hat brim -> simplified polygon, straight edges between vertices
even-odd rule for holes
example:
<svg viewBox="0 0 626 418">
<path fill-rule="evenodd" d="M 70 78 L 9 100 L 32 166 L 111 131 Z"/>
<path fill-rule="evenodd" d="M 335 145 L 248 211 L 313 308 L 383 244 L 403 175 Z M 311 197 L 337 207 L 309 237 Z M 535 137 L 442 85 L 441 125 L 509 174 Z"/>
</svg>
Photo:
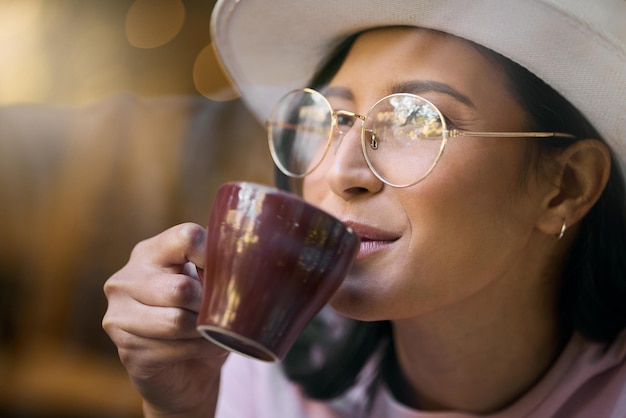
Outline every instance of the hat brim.
<svg viewBox="0 0 626 418">
<path fill-rule="evenodd" d="M 277 100 L 289 90 L 305 86 L 326 56 L 340 41 L 352 34 L 368 29 L 387 26 L 415 26 L 442 31 L 476 42 L 509 58 L 530 70 L 564 96 L 589 119 L 615 152 L 624 170 L 626 166 L 626 122 L 623 115 L 626 108 L 626 2 L 622 0 L 467 0 L 371 0 L 366 2 L 355 0 L 271 0 L 219 0 L 212 15 L 212 40 L 223 64 L 248 107 L 260 121 L 265 121 Z"/>
</svg>

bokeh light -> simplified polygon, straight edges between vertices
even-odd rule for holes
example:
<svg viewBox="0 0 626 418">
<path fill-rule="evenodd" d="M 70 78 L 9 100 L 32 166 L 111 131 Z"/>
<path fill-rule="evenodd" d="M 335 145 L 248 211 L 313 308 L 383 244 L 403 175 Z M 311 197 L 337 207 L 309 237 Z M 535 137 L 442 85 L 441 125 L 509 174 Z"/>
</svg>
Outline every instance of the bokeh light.
<svg viewBox="0 0 626 418">
<path fill-rule="evenodd" d="M 0 0 L 0 106 L 24 103 L 86 104 L 123 92 L 148 97 L 173 95 L 193 96 L 202 95 L 214 101 L 227 101 L 237 98 L 238 94 L 223 71 L 210 45 L 210 14 L 214 3 L 210 0 L 137 0 L 105 1 L 63 0 L 56 1 L 36 0 Z"/>
<path fill-rule="evenodd" d="M 126 35 L 129 42 L 132 46 L 140 48 L 155 48 L 164 45 L 169 42 L 180 32 L 185 20 L 185 7 L 181 0 L 136 0 L 129 9 L 126 18 Z"/>
<path fill-rule="evenodd" d="M 196 58 L 193 69 L 193 78 L 196 89 L 204 96 L 216 101 L 225 101 L 232 100 L 240 96 L 235 89 L 229 79 L 222 70 L 221 66 L 215 52 L 213 45 L 209 44 L 200 52 Z"/>
</svg>

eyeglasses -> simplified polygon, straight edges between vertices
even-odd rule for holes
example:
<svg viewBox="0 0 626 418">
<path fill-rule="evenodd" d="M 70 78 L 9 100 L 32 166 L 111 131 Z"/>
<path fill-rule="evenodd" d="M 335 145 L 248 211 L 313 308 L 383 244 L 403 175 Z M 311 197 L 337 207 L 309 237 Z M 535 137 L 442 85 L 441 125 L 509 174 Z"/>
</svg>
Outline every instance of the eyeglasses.
<svg viewBox="0 0 626 418">
<path fill-rule="evenodd" d="M 389 186 L 401 188 L 416 184 L 428 176 L 436 166 L 442 155 L 448 139 L 464 136 L 471 137 L 534 138 L 576 138 L 569 134 L 549 132 L 472 132 L 447 129 L 446 121 L 439 109 L 428 100 L 417 95 L 405 93 L 392 94 L 377 101 L 364 116 L 345 110 L 334 111 L 328 100 L 320 92 L 308 88 L 289 92 L 276 105 L 267 123 L 269 146 L 275 164 L 285 175 L 295 178 L 302 178 L 314 171 L 321 163 L 335 139 L 337 148 L 344 134 L 352 127 L 357 120 L 361 121 L 361 148 L 369 169 L 381 181 Z"/>
</svg>

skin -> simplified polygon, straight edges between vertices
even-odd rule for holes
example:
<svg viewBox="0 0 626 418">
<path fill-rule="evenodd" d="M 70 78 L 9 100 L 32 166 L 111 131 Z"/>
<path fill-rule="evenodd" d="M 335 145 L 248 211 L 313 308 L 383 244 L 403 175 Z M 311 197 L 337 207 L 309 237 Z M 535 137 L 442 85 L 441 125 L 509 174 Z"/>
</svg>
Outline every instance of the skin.
<svg viewBox="0 0 626 418">
<path fill-rule="evenodd" d="M 439 164 L 426 180 L 402 190 L 384 185 L 369 171 L 360 149 L 358 128 L 345 133 L 338 146 L 304 182 L 304 197 L 353 226 L 366 241 L 352 271 L 330 303 L 345 316 L 365 320 L 392 320 L 398 360 L 394 395 L 405 404 L 427 410 L 457 410 L 478 413 L 494 412 L 514 402 L 545 373 L 563 346 L 568 331 L 561 329 L 554 309 L 560 271 L 579 221 L 596 201 L 607 180 L 610 165 L 607 149 L 596 140 L 581 140 L 558 155 L 542 177 L 526 170 L 529 139 L 467 138 L 451 139 Z M 143 395 L 145 416 L 209 416 L 218 395 L 219 371 L 227 354 L 197 336 L 194 325 L 202 288 L 190 263 L 202 268 L 204 229 L 185 223 L 137 245 L 127 265 L 107 282 L 105 289 L 110 305 L 102 324 L 119 348 L 120 356 L 138 390 Z M 416 91 L 436 104 L 456 129 L 482 131 L 528 131 L 527 115 L 511 95 L 503 75 L 488 60 L 465 41 L 438 33 L 414 29 L 386 29 L 368 32 L 359 37 L 326 93 L 334 107 L 364 114 L 375 101 L 414 81 L 434 81 L 447 84 L 470 102 L 439 91 Z M 569 229 L 563 240 L 556 239 L 565 218 Z"/>
</svg>

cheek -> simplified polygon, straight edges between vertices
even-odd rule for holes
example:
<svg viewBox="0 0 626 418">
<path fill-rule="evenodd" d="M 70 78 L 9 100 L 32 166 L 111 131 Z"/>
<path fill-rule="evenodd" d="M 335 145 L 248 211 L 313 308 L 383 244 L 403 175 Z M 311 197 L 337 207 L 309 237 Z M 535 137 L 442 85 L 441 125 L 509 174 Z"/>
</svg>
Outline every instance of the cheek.
<svg viewBox="0 0 626 418">
<path fill-rule="evenodd" d="M 451 275 L 457 268 L 473 272 L 475 276 L 489 275 L 502 267 L 533 230 L 537 206 L 530 195 L 524 191 L 519 176 L 523 159 L 518 146 L 488 147 L 489 144 L 479 144 L 472 152 L 450 153 L 447 164 L 442 166 L 440 171 L 428 178 L 424 186 L 422 199 L 407 200 L 405 206 L 412 225 L 412 243 L 417 248 L 425 248 Z"/>
<path fill-rule="evenodd" d="M 423 182 L 411 188 L 394 190 L 391 198 L 398 202 L 395 213 L 385 215 L 406 219 L 406 228 L 398 247 L 375 263 L 358 265 L 342 290 L 333 301 L 337 309 L 362 319 L 395 319 L 416 316 L 454 304 L 469 297 L 504 275 L 519 256 L 533 226 L 533 210 L 519 183 L 519 161 L 515 154 L 497 153 L 493 151 L 476 159 L 469 155 L 449 155 L 449 163 L 441 167 Z"/>
<path fill-rule="evenodd" d="M 435 220 L 440 237 L 452 249 L 472 248 L 478 253 L 482 245 L 487 245 L 491 247 L 506 246 L 507 241 L 512 239 L 522 231 L 532 229 L 533 217 L 533 206 L 531 196 L 525 192 L 520 177 L 521 167 L 525 159 L 523 152 L 518 143 L 500 143 L 482 139 L 472 143 L 470 147 L 455 147 L 442 159 L 441 163 L 424 183 L 422 199 L 405 199 L 406 210 L 416 228 L 428 227 L 430 220 Z"/>
<path fill-rule="evenodd" d="M 326 175 L 332 164 L 332 157 L 327 154 L 320 164 L 320 165 L 302 180 L 302 194 L 305 200 L 310 203 L 322 207 L 324 210 L 324 202 L 328 200 L 332 192 L 327 181 Z"/>
<path fill-rule="evenodd" d="M 318 205 L 322 201 L 324 197 L 328 192 L 328 188 L 322 178 L 320 174 L 321 170 L 319 168 L 312 173 L 308 175 L 303 179 L 302 188 L 302 193 L 303 197 L 307 202 Z"/>
</svg>

